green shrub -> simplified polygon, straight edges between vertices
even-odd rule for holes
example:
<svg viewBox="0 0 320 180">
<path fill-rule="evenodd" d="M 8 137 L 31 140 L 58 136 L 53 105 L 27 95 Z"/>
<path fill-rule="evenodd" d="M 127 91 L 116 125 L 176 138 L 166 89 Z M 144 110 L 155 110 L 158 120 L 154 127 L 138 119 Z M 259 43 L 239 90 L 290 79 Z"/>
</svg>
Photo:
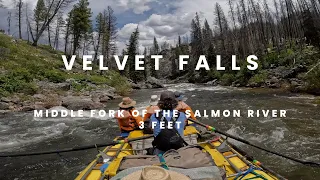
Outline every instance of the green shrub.
<svg viewBox="0 0 320 180">
<path fill-rule="evenodd" d="M 316 67 L 305 76 L 305 79 L 307 83 L 307 91 L 312 92 L 319 91 L 320 87 L 320 65 L 319 65 Z"/>
<path fill-rule="evenodd" d="M 221 73 L 218 71 L 214 70 L 210 70 L 209 72 L 208 70 L 208 75 L 207 75 L 211 81 L 211 79 L 216 79 L 220 80 L 221 78 Z"/>
<path fill-rule="evenodd" d="M 13 70 L 9 73 L 9 76 L 14 79 L 23 81 L 28 82 L 32 82 L 34 77 L 34 73 L 33 75 L 28 69 L 24 68 L 17 68 Z"/>
<path fill-rule="evenodd" d="M 251 77 L 253 77 L 257 71 L 259 71 L 261 64 L 259 64 L 259 69 L 255 71 L 252 71 L 247 68 L 248 63 L 243 63 L 241 66 L 241 67 L 240 71 L 236 74 L 236 79 L 237 83 L 238 83 L 242 86 L 246 85 Z"/>
<path fill-rule="evenodd" d="M 71 74 L 70 73 L 69 78 L 72 78 L 76 80 L 77 81 L 87 81 L 88 77 L 86 74 L 78 73 L 73 73 L 75 74 Z"/>
<path fill-rule="evenodd" d="M 131 86 L 128 81 L 126 77 L 120 75 L 120 73 L 114 71 L 110 71 L 109 73 L 108 71 L 108 78 L 109 76 L 108 83 L 106 83 L 110 86 L 115 88 L 116 92 L 120 95 L 127 95 L 131 90 Z"/>
<path fill-rule="evenodd" d="M 89 77 L 89 81 L 93 83 L 98 85 L 101 84 L 105 84 L 109 81 L 108 80 L 106 77 L 99 75 L 101 76 L 97 75 L 92 75 Z"/>
<path fill-rule="evenodd" d="M 232 85 L 232 82 L 236 81 L 235 80 L 235 76 L 232 74 L 225 73 L 221 78 L 221 84 L 227 86 Z"/>
<path fill-rule="evenodd" d="M 267 77 L 267 73 L 266 71 L 262 71 L 252 77 L 251 79 L 250 77 L 249 83 L 252 83 L 263 84 L 266 80 L 268 76 Z"/>
<path fill-rule="evenodd" d="M 57 70 L 47 70 L 49 71 L 44 71 L 44 77 L 48 79 L 50 81 L 56 83 L 60 83 L 65 81 L 66 79 L 65 75 L 61 72 Z"/>
<path fill-rule="evenodd" d="M 264 68 L 268 68 L 272 65 L 270 64 L 273 64 L 277 65 L 277 62 L 279 57 L 277 53 L 276 52 L 272 52 L 267 54 L 263 57 L 263 61 L 262 63 Z"/>
<path fill-rule="evenodd" d="M 32 95 L 36 93 L 38 89 L 38 88 L 35 83 L 31 82 L 27 82 L 23 79 L 18 79 L 18 77 L 8 76 L 1 76 L 0 79 L 0 89 L 2 89 L 2 94 L 9 93 L 23 93 Z"/>
<path fill-rule="evenodd" d="M 82 83 L 72 82 L 71 86 L 73 90 L 79 92 L 87 88 L 88 87 L 86 83 Z"/>
</svg>

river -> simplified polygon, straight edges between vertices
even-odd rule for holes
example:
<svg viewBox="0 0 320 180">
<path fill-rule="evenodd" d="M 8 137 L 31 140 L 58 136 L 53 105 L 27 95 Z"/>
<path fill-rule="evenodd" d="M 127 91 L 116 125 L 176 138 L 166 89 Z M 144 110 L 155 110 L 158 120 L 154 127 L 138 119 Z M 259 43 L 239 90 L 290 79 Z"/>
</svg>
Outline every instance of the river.
<svg viewBox="0 0 320 180">
<path fill-rule="evenodd" d="M 177 90 L 185 92 L 188 104 L 194 109 L 203 110 L 216 110 L 237 109 L 244 113 L 249 109 L 257 110 L 262 109 L 288 110 L 285 118 L 274 118 L 268 117 L 248 118 L 244 115 L 240 117 L 201 118 L 202 122 L 207 123 L 229 133 L 243 138 L 257 145 L 297 158 L 312 161 L 320 162 L 320 108 L 315 103 L 315 97 L 307 95 L 293 94 L 277 90 L 267 89 L 246 89 L 226 87 L 216 87 L 188 84 L 167 85 L 165 89 L 151 90 L 140 90 L 132 92 L 131 97 L 137 101 L 137 108 L 141 110 L 148 105 L 149 97 L 153 94 L 159 94 L 166 89 L 170 90 Z M 0 116 L 0 152 L 27 152 L 49 150 L 54 150 L 76 146 L 108 142 L 118 135 L 119 131 L 116 120 L 107 118 L 34 118 L 32 113 L 13 113 Z M 98 151 L 92 150 L 41 156 L 10 158 L 0 158 L 0 180 L 7 180 L 65 179 L 72 179 L 95 158 Z M 230 140 L 270 168 L 291 180 L 320 180 L 320 169 L 308 167 L 261 151 L 238 142 Z M 108 102 L 105 110 L 116 109 L 120 99 Z"/>
</svg>

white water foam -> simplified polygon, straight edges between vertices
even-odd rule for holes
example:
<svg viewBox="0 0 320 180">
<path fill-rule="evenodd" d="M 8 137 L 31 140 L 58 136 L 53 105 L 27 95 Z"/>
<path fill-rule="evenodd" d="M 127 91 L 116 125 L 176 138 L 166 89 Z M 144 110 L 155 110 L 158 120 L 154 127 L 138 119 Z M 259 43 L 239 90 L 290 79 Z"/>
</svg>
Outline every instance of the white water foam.
<svg viewBox="0 0 320 180">
<path fill-rule="evenodd" d="M 69 127 L 64 123 L 60 123 L 52 126 L 41 127 L 29 128 L 25 131 L 17 134 L 12 133 L 8 135 L 4 135 L 0 137 L 0 151 L 2 151 L 14 148 L 18 148 L 26 145 L 40 142 L 57 136 L 62 134 Z"/>
<path fill-rule="evenodd" d="M 215 91 L 221 93 L 225 93 L 230 91 L 232 89 L 230 88 L 219 86 L 209 86 L 199 85 L 188 83 L 182 83 L 180 84 L 170 84 L 166 86 L 167 88 L 167 90 L 172 91 L 191 92 L 189 91 Z"/>
<path fill-rule="evenodd" d="M 272 131 L 272 133 L 270 137 L 271 138 L 270 141 L 274 142 L 278 142 L 277 143 L 283 140 L 284 138 L 285 133 L 288 132 L 288 131 L 289 130 L 284 127 L 276 127 L 276 129 Z"/>
</svg>

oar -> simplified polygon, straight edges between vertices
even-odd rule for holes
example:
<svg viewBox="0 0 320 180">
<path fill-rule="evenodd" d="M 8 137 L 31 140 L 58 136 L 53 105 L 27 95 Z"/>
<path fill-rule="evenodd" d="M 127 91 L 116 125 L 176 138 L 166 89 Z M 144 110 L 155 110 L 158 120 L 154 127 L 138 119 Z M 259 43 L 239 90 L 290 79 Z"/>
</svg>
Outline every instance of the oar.
<svg viewBox="0 0 320 180">
<path fill-rule="evenodd" d="M 263 164 L 255 159 L 251 156 L 247 154 L 248 153 L 244 151 L 235 145 L 229 142 L 228 141 L 229 146 L 230 146 L 235 150 L 241 154 L 241 155 L 245 157 L 250 161 L 266 170 L 272 174 L 273 175 L 282 180 L 288 180 L 279 174 L 275 172 L 271 169 L 267 167 Z"/>
<path fill-rule="evenodd" d="M 40 155 L 53 154 L 57 154 L 67 152 L 79 151 L 84 150 L 92 149 L 100 147 L 113 146 L 113 145 L 122 144 L 134 141 L 146 139 L 153 137 L 153 135 L 146 135 L 148 136 L 144 136 L 136 138 L 126 139 L 122 140 L 118 140 L 103 144 L 98 144 L 82 146 L 70 148 L 59 150 L 45 151 L 26 153 L 16 153 L 12 154 L 8 153 L 9 154 L 4 153 L 0 154 L 0 158 L 8 157 L 12 157 L 31 156 Z"/>
<path fill-rule="evenodd" d="M 194 123 L 207 128 L 207 130 L 219 133 L 220 134 L 224 135 L 230 138 L 234 139 L 238 141 L 256 148 L 272 154 L 277 155 L 284 158 L 300 163 L 305 165 L 317 167 L 320 167 L 320 163 L 309 161 L 302 160 L 287 156 L 288 155 L 281 154 L 277 152 L 269 150 L 251 143 L 248 141 L 232 135 L 221 131 L 213 127 L 202 123 L 198 121 L 196 121 L 192 119 L 188 118 L 188 120 Z"/>
</svg>

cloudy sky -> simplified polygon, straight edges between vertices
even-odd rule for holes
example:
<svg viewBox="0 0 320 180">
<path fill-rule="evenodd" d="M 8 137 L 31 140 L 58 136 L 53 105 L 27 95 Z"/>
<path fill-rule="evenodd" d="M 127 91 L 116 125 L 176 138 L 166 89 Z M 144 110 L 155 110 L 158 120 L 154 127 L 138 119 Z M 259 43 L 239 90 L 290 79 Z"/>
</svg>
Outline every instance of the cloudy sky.
<svg viewBox="0 0 320 180">
<path fill-rule="evenodd" d="M 201 16 L 207 18 L 210 24 L 213 25 L 213 7 L 216 2 L 220 3 L 220 4 L 227 13 L 227 0 L 89 0 L 94 17 L 100 12 L 110 6 L 114 9 L 118 25 L 118 46 L 121 50 L 125 45 L 130 35 L 139 24 L 140 36 L 140 48 L 147 47 L 152 44 L 154 36 L 158 38 L 160 43 L 166 41 L 172 44 L 176 41 L 178 35 L 185 35 L 189 33 L 190 29 L 191 20 L 194 16 L 196 12 L 199 12 Z M 0 29 L 7 30 L 7 15 L 8 9 L 0 9 Z M 5 5 L 8 7 L 12 7 L 13 0 L 3 0 Z M 29 7 L 34 7 L 36 3 L 36 0 L 23 0 L 29 3 Z M 15 34 L 16 29 L 11 31 Z"/>
</svg>

